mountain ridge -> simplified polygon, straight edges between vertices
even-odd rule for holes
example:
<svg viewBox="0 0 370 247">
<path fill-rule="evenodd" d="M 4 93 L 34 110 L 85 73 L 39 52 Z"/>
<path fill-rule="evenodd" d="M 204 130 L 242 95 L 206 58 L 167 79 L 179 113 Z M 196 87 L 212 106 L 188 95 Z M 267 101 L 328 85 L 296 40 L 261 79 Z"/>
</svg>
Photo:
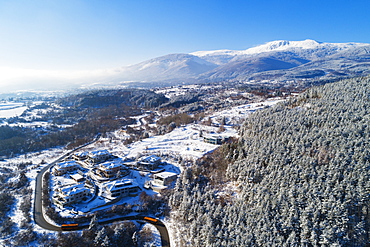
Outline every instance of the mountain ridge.
<svg viewBox="0 0 370 247">
<path fill-rule="evenodd" d="M 225 50 L 201 51 L 189 53 L 170 54 L 148 60 L 135 65 L 119 68 L 114 76 L 122 81 L 153 82 L 153 86 L 160 82 L 172 85 L 189 82 L 211 82 L 237 80 L 247 81 L 258 78 L 283 81 L 292 80 L 332 79 L 343 77 L 363 76 L 370 74 L 369 63 L 370 44 L 353 42 L 345 43 L 330 43 L 320 42 L 310 39 L 295 41 L 279 40 L 270 42 L 244 50 Z M 319 70 L 321 73 L 312 73 Z"/>
</svg>

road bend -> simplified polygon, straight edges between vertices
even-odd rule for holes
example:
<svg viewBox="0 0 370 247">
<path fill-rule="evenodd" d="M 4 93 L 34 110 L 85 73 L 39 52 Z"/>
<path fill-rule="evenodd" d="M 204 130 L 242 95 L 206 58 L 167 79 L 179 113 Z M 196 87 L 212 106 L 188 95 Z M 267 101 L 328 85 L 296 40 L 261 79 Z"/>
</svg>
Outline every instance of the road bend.
<svg viewBox="0 0 370 247">
<path fill-rule="evenodd" d="M 55 231 L 62 231 L 61 227 L 52 224 L 47 221 L 44 216 L 42 204 L 42 193 L 43 177 L 44 173 L 48 170 L 55 164 L 61 161 L 75 151 L 87 145 L 93 143 L 91 142 L 73 150 L 73 151 L 69 152 L 65 154 L 42 169 L 39 173 L 36 178 L 35 185 L 34 212 L 34 219 L 36 224 L 45 229 Z M 99 221 L 100 224 L 110 223 L 118 221 L 129 220 L 144 220 L 149 223 L 155 226 L 159 232 L 161 237 L 161 243 L 163 247 L 170 247 L 170 240 L 168 232 L 166 227 L 162 221 L 156 219 L 156 223 L 148 220 L 145 220 L 146 216 L 138 215 L 136 216 L 129 216 L 112 219 L 104 221 Z M 78 229 L 88 228 L 88 225 L 79 225 Z M 99 139 L 97 137 L 95 141 Z"/>
</svg>

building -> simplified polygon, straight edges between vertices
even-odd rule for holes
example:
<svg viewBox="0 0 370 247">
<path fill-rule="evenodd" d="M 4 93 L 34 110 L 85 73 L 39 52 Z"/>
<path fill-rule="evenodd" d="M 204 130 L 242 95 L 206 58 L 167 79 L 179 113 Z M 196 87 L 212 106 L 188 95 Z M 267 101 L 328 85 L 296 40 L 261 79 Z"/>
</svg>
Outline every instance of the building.
<svg viewBox="0 0 370 247">
<path fill-rule="evenodd" d="M 148 156 L 140 158 L 138 162 L 137 163 L 138 166 L 144 167 L 151 170 L 156 169 L 161 163 L 161 158 L 155 155 L 150 155 L 152 156 Z"/>
<path fill-rule="evenodd" d="M 72 156 L 73 159 L 77 161 L 83 161 L 87 159 L 89 155 L 89 153 L 87 152 L 77 152 L 79 153 L 74 153 Z"/>
<path fill-rule="evenodd" d="M 69 176 L 71 177 L 71 178 L 77 182 L 81 182 L 85 180 L 84 176 L 80 175 L 82 174 L 77 173 Z"/>
<path fill-rule="evenodd" d="M 170 172 L 159 172 L 161 173 L 154 174 L 153 179 L 153 184 L 161 186 L 169 186 L 172 182 L 176 180 L 178 175 L 176 173 Z"/>
<path fill-rule="evenodd" d="M 63 175 L 68 172 L 74 171 L 80 168 L 80 165 L 74 161 L 67 161 L 65 162 L 64 162 L 56 164 L 52 170 L 52 172 L 53 174 L 58 176 Z"/>
<path fill-rule="evenodd" d="M 99 164 L 98 168 L 97 169 L 97 174 L 104 178 L 116 178 L 119 173 L 122 175 L 126 174 L 128 171 L 127 167 L 124 165 L 123 165 L 121 160 L 120 159 L 116 159 L 116 160 L 106 162 Z"/>
<path fill-rule="evenodd" d="M 131 180 L 127 179 L 121 179 L 123 180 L 118 180 L 112 181 L 105 183 L 104 187 L 104 192 L 105 192 L 107 196 L 115 198 L 116 197 L 125 197 L 131 195 L 137 195 L 140 189 L 140 187 L 135 183 Z"/>
<path fill-rule="evenodd" d="M 90 152 L 89 153 L 87 160 L 91 163 L 94 164 L 98 164 L 106 161 L 112 158 L 112 155 L 108 152 L 110 151 L 104 150 L 99 150 Z"/>
<path fill-rule="evenodd" d="M 228 140 L 230 139 L 228 137 L 216 136 L 204 136 L 203 139 L 203 141 L 207 143 L 216 145 L 220 145 L 224 143 Z"/>
<path fill-rule="evenodd" d="M 86 188 L 83 184 L 79 184 L 75 185 L 57 188 L 53 197 L 53 199 L 54 203 L 63 207 L 70 204 L 79 202 L 90 195 L 90 189 Z"/>
</svg>

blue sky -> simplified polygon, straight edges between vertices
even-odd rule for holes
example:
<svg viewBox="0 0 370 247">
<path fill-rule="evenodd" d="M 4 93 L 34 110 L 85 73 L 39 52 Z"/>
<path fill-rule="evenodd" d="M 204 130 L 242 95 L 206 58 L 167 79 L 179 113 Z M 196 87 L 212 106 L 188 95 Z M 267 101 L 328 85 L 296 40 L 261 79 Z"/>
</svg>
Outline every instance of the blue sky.
<svg viewBox="0 0 370 247">
<path fill-rule="evenodd" d="M 275 40 L 297 40 L 312 39 L 323 42 L 370 42 L 370 1 L 366 0 L 319 0 L 259 0 L 251 1 L 231 0 L 227 1 L 209 0 L 111 0 L 107 1 L 87 0 L 0 0 L 0 67 L 36 70 L 89 70 L 124 66 L 171 53 L 187 53 L 202 50 L 228 49 L 241 50 Z"/>
</svg>

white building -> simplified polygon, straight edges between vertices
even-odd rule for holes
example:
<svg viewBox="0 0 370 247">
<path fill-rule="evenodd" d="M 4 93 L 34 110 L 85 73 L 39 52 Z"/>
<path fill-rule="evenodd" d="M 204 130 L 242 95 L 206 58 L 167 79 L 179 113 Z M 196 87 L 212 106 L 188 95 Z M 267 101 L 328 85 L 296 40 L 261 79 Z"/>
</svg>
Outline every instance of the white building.
<svg viewBox="0 0 370 247">
<path fill-rule="evenodd" d="M 59 176 L 64 174 L 68 172 L 74 171 L 80 168 L 80 165 L 75 161 L 68 161 L 64 162 L 56 164 L 52 170 L 52 173 Z"/>
<path fill-rule="evenodd" d="M 127 179 L 121 179 L 123 180 L 118 180 L 107 182 L 103 187 L 104 191 L 108 197 L 123 197 L 131 195 L 136 195 L 140 189 L 140 187 L 135 183 L 131 180 Z"/>
<path fill-rule="evenodd" d="M 70 175 L 71 178 L 77 182 L 83 182 L 81 181 L 85 180 L 84 176 L 80 175 L 82 174 L 77 173 L 75 174 Z"/>
<path fill-rule="evenodd" d="M 160 173 L 154 174 L 153 180 L 153 184 L 156 185 L 163 186 L 167 186 L 171 184 L 172 182 L 176 180 L 178 175 L 176 173 L 170 172 L 162 172 Z"/>
<path fill-rule="evenodd" d="M 72 158 L 78 161 L 82 161 L 87 159 L 89 155 L 89 153 L 87 152 L 76 152 L 78 153 L 74 153 L 72 156 Z"/>
<path fill-rule="evenodd" d="M 109 152 L 108 150 L 96 150 L 98 151 L 93 151 L 89 153 L 88 158 L 87 158 L 90 163 L 94 164 L 98 164 L 106 161 L 112 158 L 112 156 Z"/>
<path fill-rule="evenodd" d="M 128 170 L 126 166 L 121 163 L 123 162 L 119 159 L 117 159 L 115 160 L 106 162 L 99 164 L 99 166 L 97 170 L 98 175 L 99 175 L 104 178 L 113 178 L 117 177 L 118 173 L 124 174 L 127 173 Z"/>
<path fill-rule="evenodd" d="M 90 195 L 90 189 L 86 188 L 83 184 L 79 184 L 75 185 L 57 188 L 53 197 L 53 199 L 54 203 L 63 207 L 72 203 L 80 202 L 81 201 L 86 197 Z"/>
<path fill-rule="evenodd" d="M 161 163 L 161 158 L 155 155 L 150 155 L 152 156 L 148 156 L 140 158 L 138 162 L 137 163 L 138 166 L 142 166 L 147 168 L 150 169 L 154 169 L 158 167 Z"/>
<path fill-rule="evenodd" d="M 226 142 L 230 139 L 229 137 L 217 136 L 211 135 L 207 135 L 203 137 L 203 141 L 207 143 L 216 145 L 220 145 Z"/>
</svg>

